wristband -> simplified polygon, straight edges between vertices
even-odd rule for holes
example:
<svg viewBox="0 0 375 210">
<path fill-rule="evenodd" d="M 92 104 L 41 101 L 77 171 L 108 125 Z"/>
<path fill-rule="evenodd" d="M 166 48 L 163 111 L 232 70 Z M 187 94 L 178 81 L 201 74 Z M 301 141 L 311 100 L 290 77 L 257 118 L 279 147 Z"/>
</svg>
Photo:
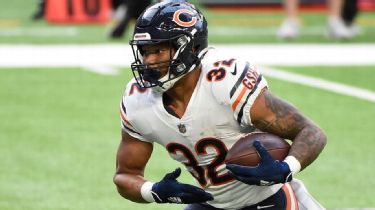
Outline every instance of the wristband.
<svg viewBox="0 0 375 210">
<path fill-rule="evenodd" d="M 293 156 L 287 156 L 284 161 L 285 162 L 287 163 L 293 175 L 293 178 L 301 169 L 301 165 L 299 161 Z"/>
<path fill-rule="evenodd" d="M 155 200 L 152 195 L 152 187 L 154 183 L 147 181 L 141 186 L 141 195 L 144 200 L 151 203 L 151 202 L 155 202 Z"/>
</svg>

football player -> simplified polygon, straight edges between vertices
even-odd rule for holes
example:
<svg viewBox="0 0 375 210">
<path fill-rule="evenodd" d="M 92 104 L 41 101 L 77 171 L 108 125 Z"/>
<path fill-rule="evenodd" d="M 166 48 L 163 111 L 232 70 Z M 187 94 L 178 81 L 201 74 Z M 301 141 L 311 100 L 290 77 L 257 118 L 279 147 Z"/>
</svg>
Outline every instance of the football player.
<svg viewBox="0 0 375 210">
<path fill-rule="evenodd" d="M 120 111 L 122 130 L 122 139 L 118 149 L 114 181 L 120 194 L 125 198 L 138 203 L 187 203 L 186 210 L 225 209 L 258 209 L 262 208 L 282 210 L 291 209 L 323 209 L 307 192 L 302 183 L 294 180 L 294 176 L 314 161 L 322 151 L 326 143 L 326 137 L 321 128 L 300 113 L 295 107 L 269 92 L 266 80 L 257 67 L 250 62 L 237 59 L 233 55 L 223 56 L 207 46 L 207 23 L 202 13 L 190 3 L 179 0 L 161 2 L 147 8 L 136 22 L 133 39 L 130 43 L 134 54 L 135 60 L 131 67 L 135 78 L 128 83 L 120 104 Z M 236 165 L 225 165 L 224 160 L 227 152 L 236 141 L 246 134 L 258 130 L 272 133 L 293 141 L 289 154 L 284 161 L 275 161 L 257 140 L 254 144 L 262 160 L 258 166 L 253 168 Z M 164 146 L 172 158 L 184 164 L 197 182 L 197 186 L 182 183 L 177 180 L 181 172 L 179 168 L 167 174 L 159 181 L 154 183 L 145 179 L 144 170 L 153 150 L 154 142 Z"/>
</svg>

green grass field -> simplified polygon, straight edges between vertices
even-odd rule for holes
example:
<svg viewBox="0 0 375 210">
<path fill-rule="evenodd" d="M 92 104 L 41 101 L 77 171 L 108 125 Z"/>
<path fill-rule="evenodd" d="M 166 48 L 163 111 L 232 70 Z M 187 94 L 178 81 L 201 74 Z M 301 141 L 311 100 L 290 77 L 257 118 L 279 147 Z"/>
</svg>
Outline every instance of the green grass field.
<svg viewBox="0 0 375 210">
<path fill-rule="evenodd" d="M 120 120 L 118 114 L 118 107 L 124 86 L 131 77 L 131 71 L 127 68 L 121 69 L 120 74 L 112 76 L 97 74 L 78 68 L 0 68 L 0 210 L 144 210 L 183 209 L 177 205 L 137 204 L 128 201 L 119 196 L 112 181 L 115 168 L 115 156 L 120 137 Z M 375 207 L 374 193 L 375 179 L 373 179 L 375 160 L 374 150 L 375 146 L 375 103 L 306 86 L 268 78 L 271 91 L 293 103 L 303 112 L 315 121 L 326 131 L 328 138 L 328 145 L 316 162 L 298 175 L 304 182 L 316 199 L 329 209 L 364 208 Z M 74 43 L 81 44 L 104 43 L 124 43 L 129 39 L 130 31 L 121 41 L 109 41 L 106 37 L 106 26 L 95 25 L 87 26 L 52 26 L 42 22 L 33 22 L 28 19 L 34 9 L 35 2 L 18 0 L 10 1 L 0 0 L 1 5 L 0 20 L 0 44 L 55 44 Z M 267 43 L 286 44 L 276 39 L 273 32 L 281 21 L 282 14 L 271 15 L 267 13 L 214 13 L 207 10 L 212 43 Z M 281 70 L 319 78 L 369 90 L 375 93 L 375 66 L 338 66 L 275 66 Z M 155 181 L 160 180 L 164 174 L 182 165 L 173 161 L 162 147 L 157 146 L 146 171 L 146 178 Z M 363 34 L 347 43 L 375 43 L 375 13 L 362 13 L 359 17 L 359 23 L 363 29 Z M 324 30 L 325 16 L 320 13 L 303 14 L 303 23 L 306 28 L 312 26 Z M 331 43 L 332 41 L 319 34 L 304 34 L 294 43 Z M 185 170 L 180 180 L 189 183 L 195 183 Z M 57 33 L 51 36 L 35 35 L 39 33 L 57 29 Z M 22 30 L 19 35 L 8 35 L 18 30 Z M 232 30 L 237 32 L 231 35 L 223 32 Z M 256 35 L 265 30 L 269 35 Z M 72 32 L 70 37 L 65 35 L 66 30 Z M 243 23 L 237 26 L 235 22 Z"/>
<path fill-rule="evenodd" d="M 119 141 L 119 121 L 117 110 L 120 96 L 125 83 L 130 77 L 130 70 L 126 69 L 118 76 L 103 76 L 76 69 L 0 69 L 1 120 L 0 149 L 2 167 L 0 171 L 0 208 L 12 210 L 25 209 L 158 209 L 176 209 L 175 205 L 145 205 L 134 204 L 123 199 L 118 195 L 112 182 L 116 148 Z M 329 142 L 321 157 L 310 167 L 298 176 L 303 179 L 313 195 L 328 208 L 361 207 L 374 207 L 375 203 L 372 197 L 374 192 L 373 188 L 375 181 L 368 176 L 373 173 L 374 158 L 373 149 L 375 135 L 373 131 L 374 125 L 375 107 L 373 103 L 353 98 L 277 80 L 269 79 L 271 90 L 294 104 L 323 127 L 327 133 Z M 335 68 L 321 67 L 320 71 L 327 72 L 327 76 L 319 73 L 320 78 L 329 79 L 333 78 L 346 84 L 357 85 L 350 79 L 354 73 L 358 80 L 368 81 L 370 85 L 368 89 L 375 90 L 375 80 L 371 66 L 357 70 L 353 68 L 342 68 L 348 74 L 343 74 Z M 146 174 L 147 178 L 156 181 L 169 171 L 179 165 L 168 158 L 168 154 L 158 146 Z M 309 75 L 317 74 L 313 68 L 294 67 L 287 70 Z M 185 171 L 182 180 L 192 183 Z"/>
</svg>

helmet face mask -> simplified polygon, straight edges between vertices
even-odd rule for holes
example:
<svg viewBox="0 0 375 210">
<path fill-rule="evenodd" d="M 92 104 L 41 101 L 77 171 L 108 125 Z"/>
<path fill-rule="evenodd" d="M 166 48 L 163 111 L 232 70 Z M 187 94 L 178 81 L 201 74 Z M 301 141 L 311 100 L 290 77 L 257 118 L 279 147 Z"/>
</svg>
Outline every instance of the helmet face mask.
<svg viewBox="0 0 375 210">
<path fill-rule="evenodd" d="M 162 85 L 162 83 L 171 80 L 175 79 L 180 76 L 186 71 L 186 67 L 184 63 L 182 63 L 178 56 L 181 55 L 181 52 L 192 52 L 192 49 L 188 50 L 187 47 L 189 47 L 187 40 L 185 36 L 181 36 L 181 37 L 169 40 L 164 42 L 152 40 L 148 43 L 143 42 L 142 40 L 141 44 L 138 42 L 133 40 L 131 44 L 133 50 L 133 54 L 135 58 L 135 62 L 132 63 L 131 67 L 133 71 L 134 76 L 141 87 L 148 88 Z M 152 63 L 145 64 L 143 61 L 143 57 L 144 53 L 142 47 L 149 45 L 154 45 L 161 44 L 166 42 L 168 47 L 170 58 L 166 61 L 159 61 Z M 161 70 L 156 68 L 153 66 L 166 67 L 168 68 L 166 75 L 161 75 Z M 172 40 L 177 40 L 181 45 L 176 49 L 176 45 Z M 185 42 L 182 40 L 186 40 Z"/>
<path fill-rule="evenodd" d="M 139 17 L 135 26 L 133 39 L 130 42 L 135 60 L 131 66 L 135 78 L 140 87 L 147 88 L 151 87 L 159 92 L 164 92 L 170 88 L 183 76 L 194 69 L 200 62 L 200 58 L 198 54 L 207 47 L 207 22 L 201 13 L 192 5 L 184 1 L 166 1 L 154 5 L 145 10 L 143 14 Z M 150 64 L 143 63 L 143 52 L 142 47 L 149 45 L 155 45 L 167 42 L 170 50 L 170 57 L 168 61 L 160 61 Z M 168 71 L 164 76 L 158 69 L 150 68 L 157 66 L 162 66 L 167 65 Z"/>
</svg>

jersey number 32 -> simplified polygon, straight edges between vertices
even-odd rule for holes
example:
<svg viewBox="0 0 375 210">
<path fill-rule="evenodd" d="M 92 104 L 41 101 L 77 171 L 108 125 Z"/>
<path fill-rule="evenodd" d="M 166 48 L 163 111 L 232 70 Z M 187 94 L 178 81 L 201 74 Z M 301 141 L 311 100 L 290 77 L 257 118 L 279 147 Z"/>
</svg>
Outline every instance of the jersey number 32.
<svg viewBox="0 0 375 210">
<path fill-rule="evenodd" d="M 216 156 L 208 165 L 200 166 L 192 151 L 185 146 L 181 144 L 177 143 L 172 143 L 168 144 L 166 148 L 170 154 L 178 155 L 176 153 L 180 153 L 188 160 L 182 163 L 189 169 L 191 174 L 195 177 L 202 187 L 205 187 L 209 180 L 212 185 L 220 185 L 228 183 L 234 180 L 228 173 L 228 172 L 220 174 L 217 172 L 218 167 L 224 164 L 225 157 L 227 153 L 227 149 L 224 143 L 218 139 L 212 138 L 205 138 L 198 141 L 195 146 L 195 151 L 198 156 L 202 156 L 207 155 L 207 148 L 214 149 L 216 152 Z"/>
</svg>

